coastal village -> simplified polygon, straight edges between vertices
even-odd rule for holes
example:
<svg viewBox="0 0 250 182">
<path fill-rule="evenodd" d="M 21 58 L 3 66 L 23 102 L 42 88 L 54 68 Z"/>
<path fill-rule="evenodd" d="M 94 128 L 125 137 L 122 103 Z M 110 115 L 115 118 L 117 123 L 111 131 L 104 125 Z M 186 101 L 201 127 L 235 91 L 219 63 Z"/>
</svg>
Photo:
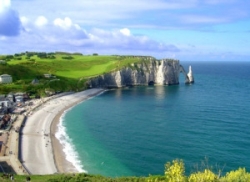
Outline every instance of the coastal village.
<svg viewBox="0 0 250 182">
<path fill-rule="evenodd" d="M 35 174 L 52 174 L 60 172 L 68 171 L 68 169 L 64 169 L 61 164 L 62 157 L 60 157 L 62 154 L 54 156 L 54 151 L 60 151 L 62 150 L 56 147 L 52 149 L 52 142 L 55 141 L 55 129 L 51 131 L 51 127 L 56 129 L 57 122 L 54 122 L 55 118 L 59 121 L 58 116 L 66 109 L 79 102 L 103 91 L 103 89 L 92 89 L 90 90 L 76 93 L 72 92 L 46 93 L 47 97 L 30 98 L 28 94 L 22 92 L 10 93 L 4 95 L 0 95 L 0 173 L 10 176 L 12 174 L 22 174 L 26 175 Z M 1 84 L 8 84 L 12 82 L 11 75 L 5 74 L 0 76 Z M 49 74 L 44 74 L 44 77 L 55 79 L 55 77 Z M 44 163 L 47 167 L 43 168 L 39 167 Z M 71 169 L 75 172 L 74 168 Z"/>
<path fill-rule="evenodd" d="M 20 150 L 20 135 L 22 135 L 21 130 L 24 125 L 27 116 L 32 115 L 32 111 L 34 111 L 39 108 L 42 104 L 51 99 L 50 97 L 40 99 L 40 98 L 31 99 L 27 93 L 18 92 L 16 93 L 10 93 L 6 95 L 0 95 L 0 173 L 9 174 L 29 174 L 26 168 L 22 164 Z M 12 83 L 12 76 L 7 74 L 2 74 L 4 75 L 0 75 L 0 84 L 7 84 Z M 49 78 L 53 77 L 49 74 L 44 74 L 44 77 Z"/>
<path fill-rule="evenodd" d="M 24 93 L 11 93 L 6 96 L 4 95 L 0 95 L 0 171 L 3 173 L 29 174 L 25 168 L 22 164 L 20 160 L 20 152 L 19 154 L 20 147 L 19 145 L 20 141 L 21 129 L 24 125 L 25 120 L 27 115 L 31 115 L 33 110 L 35 109 L 46 100 L 40 99 L 30 99 L 28 95 Z"/>
</svg>

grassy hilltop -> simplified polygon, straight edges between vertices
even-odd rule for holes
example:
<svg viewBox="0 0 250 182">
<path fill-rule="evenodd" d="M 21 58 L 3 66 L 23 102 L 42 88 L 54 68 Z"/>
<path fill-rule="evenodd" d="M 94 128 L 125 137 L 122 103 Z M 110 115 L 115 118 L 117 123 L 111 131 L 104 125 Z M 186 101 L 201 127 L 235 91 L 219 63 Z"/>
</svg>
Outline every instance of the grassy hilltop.
<svg viewBox="0 0 250 182">
<path fill-rule="evenodd" d="M 0 84 L 0 94 L 5 94 L 11 91 L 23 91 L 31 94 L 42 95 L 45 89 L 50 89 L 56 91 L 79 90 L 84 89 L 86 80 L 91 77 L 120 69 L 125 66 L 138 62 L 145 61 L 147 57 L 142 56 L 138 57 L 132 56 L 119 56 L 115 55 L 111 56 L 102 56 L 95 54 L 86 56 L 79 53 L 72 53 L 58 52 L 54 53 L 34 52 L 26 52 L 24 53 L 9 55 L 0 55 L 0 65 L 0 75 L 4 74 L 8 74 L 12 76 L 13 80 L 13 84 Z M 30 84 L 35 79 L 39 80 L 39 84 Z M 43 74 L 51 74 L 52 78 L 45 78 Z"/>
</svg>

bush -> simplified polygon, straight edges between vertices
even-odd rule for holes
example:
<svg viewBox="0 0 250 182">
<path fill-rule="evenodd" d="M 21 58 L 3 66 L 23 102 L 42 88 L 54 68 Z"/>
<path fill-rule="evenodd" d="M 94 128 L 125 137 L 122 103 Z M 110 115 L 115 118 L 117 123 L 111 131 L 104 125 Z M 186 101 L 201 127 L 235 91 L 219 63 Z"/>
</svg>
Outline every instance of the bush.
<svg viewBox="0 0 250 182">
<path fill-rule="evenodd" d="M 185 180 L 185 175 L 184 177 L 185 169 L 184 164 L 182 160 L 181 160 L 175 159 L 177 160 L 173 160 L 172 163 L 168 162 L 165 166 L 165 174 L 167 181 L 172 182 L 184 182 Z"/>
<path fill-rule="evenodd" d="M 222 182 L 229 182 L 227 181 L 234 182 L 249 182 L 250 180 L 250 173 L 247 173 L 245 168 L 240 168 L 237 170 L 228 172 L 226 175 L 226 176 L 223 177 L 219 180 Z"/>
<path fill-rule="evenodd" d="M 66 59 L 70 60 L 74 58 L 71 56 L 63 56 L 62 59 Z"/>
<path fill-rule="evenodd" d="M 202 181 L 207 182 L 212 182 L 216 181 L 217 177 L 211 170 L 207 169 L 205 169 L 204 172 L 201 172 L 193 173 L 189 176 L 188 181 L 191 182 L 195 182 L 199 181 L 204 182 Z"/>
</svg>

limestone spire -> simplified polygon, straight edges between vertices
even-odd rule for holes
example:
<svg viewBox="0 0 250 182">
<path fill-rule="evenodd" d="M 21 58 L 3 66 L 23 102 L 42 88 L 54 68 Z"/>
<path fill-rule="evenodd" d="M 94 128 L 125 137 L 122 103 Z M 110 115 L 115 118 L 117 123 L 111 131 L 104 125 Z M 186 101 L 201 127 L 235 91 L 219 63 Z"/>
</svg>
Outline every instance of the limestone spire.
<svg viewBox="0 0 250 182">
<path fill-rule="evenodd" d="M 189 83 L 194 83 L 194 79 L 192 71 L 192 68 L 190 64 L 189 69 L 189 71 L 187 75 L 188 79 L 189 79 Z"/>
</svg>

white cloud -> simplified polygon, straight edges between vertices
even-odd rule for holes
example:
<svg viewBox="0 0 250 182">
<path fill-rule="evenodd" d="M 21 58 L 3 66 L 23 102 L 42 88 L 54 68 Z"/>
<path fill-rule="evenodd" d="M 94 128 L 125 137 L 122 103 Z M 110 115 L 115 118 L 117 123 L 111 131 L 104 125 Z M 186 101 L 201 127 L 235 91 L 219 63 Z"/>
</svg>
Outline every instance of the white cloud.
<svg viewBox="0 0 250 182">
<path fill-rule="evenodd" d="M 45 26 L 48 22 L 48 20 L 43 16 L 39 16 L 35 21 L 35 25 L 39 27 L 41 27 Z"/>
<path fill-rule="evenodd" d="M 176 46 L 164 44 L 150 39 L 148 37 L 144 36 L 133 35 L 131 31 L 127 28 L 108 30 L 94 28 L 88 31 L 82 28 L 77 24 L 73 23 L 71 19 L 67 17 L 63 19 L 57 18 L 51 23 L 43 16 L 38 17 L 34 22 L 23 16 L 22 15 L 21 20 L 24 27 L 24 31 L 13 41 L 15 39 L 6 38 L 5 43 L 9 42 L 5 48 L 14 46 L 12 44 L 18 45 L 19 52 L 26 51 L 50 51 L 61 50 L 86 53 L 87 52 L 96 52 L 106 54 L 141 54 L 145 51 L 150 55 L 154 55 L 155 53 L 166 52 L 178 52 L 179 50 Z M 40 27 L 43 26 L 42 30 Z"/>
<path fill-rule="evenodd" d="M 120 29 L 120 31 L 123 35 L 128 36 L 132 35 L 131 34 L 129 29 L 127 28 L 122 28 L 124 29 Z"/>
<path fill-rule="evenodd" d="M 219 24 L 213 19 L 221 19 L 221 17 L 231 23 L 235 21 L 250 17 L 249 10 L 250 2 L 246 1 L 228 0 L 147 0 L 137 0 L 132 3 L 128 3 L 127 0 L 109 0 L 87 1 L 77 0 L 67 1 L 55 0 L 51 1 L 45 0 L 38 0 L 26 1 L 12 0 L 12 2 L 19 11 L 21 15 L 34 19 L 39 15 L 45 15 L 50 19 L 54 19 L 58 17 L 69 17 L 79 25 L 91 28 L 93 27 L 104 28 L 108 27 L 113 29 L 116 28 L 126 27 L 130 29 L 134 27 L 140 28 L 149 27 L 153 29 L 161 28 L 162 29 L 179 29 L 188 28 L 190 29 L 204 27 Z M 194 16 L 208 17 L 202 24 L 202 20 L 190 21 L 182 21 L 182 17 L 186 16 L 186 14 L 190 14 L 191 11 Z M 65 19 L 60 19 L 56 22 L 58 26 L 68 28 Z M 232 13 L 230 12 L 238 10 L 242 15 Z M 27 7 L 37 7 L 35 8 L 30 8 L 27 12 Z M 189 26 L 185 25 L 190 22 Z"/>
<path fill-rule="evenodd" d="M 28 18 L 24 16 L 20 17 L 20 20 L 23 25 L 27 25 L 29 22 Z"/>
<path fill-rule="evenodd" d="M 11 4 L 10 0 L 0 0 L 0 16 L 2 12 L 3 12 L 11 6 Z"/>
<path fill-rule="evenodd" d="M 70 18 L 67 17 L 63 19 L 58 18 L 54 20 L 54 25 L 64 29 L 68 29 L 72 26 L 72 22 Z"/>
</svg>

